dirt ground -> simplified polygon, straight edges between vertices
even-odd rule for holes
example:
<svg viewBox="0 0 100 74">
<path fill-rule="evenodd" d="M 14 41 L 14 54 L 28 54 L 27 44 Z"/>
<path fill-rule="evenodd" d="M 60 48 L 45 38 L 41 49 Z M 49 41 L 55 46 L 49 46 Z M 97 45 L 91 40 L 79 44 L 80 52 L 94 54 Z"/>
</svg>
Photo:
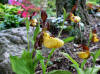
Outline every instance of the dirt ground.
<svg viewBox="0 0 100 74">
<path fill-rule="evenodd" d="M 67 43 L 61 48 L 56 50 L 52 56 L 51 59 L 50 64 L 47 68 L 47 72 L 54 70 L 60 70 L 58 69 L 63 70 L 68 70 L 72 72 L 73 74 L 77 74 L 76 70 L 74 70 L 76 69 L 69 65 L 73 64 L 71 62 L 71 61 L 66 58 L 62 55 L 61 56 L 60 52 L 66 52 L 67 53 L 80 64 L 81 64 L 81 63 L 83 60 L 79 58 L 76 54 L 76 52 L 83 50 L 81 48 L 77 48 L 76 45 L 79 45 L 74 43 L 75 42 L 69 42 L 71 43 Z M 86 31 L 85 36 L 89 36 L 90 26 L 92 28 L 96 28 L 97 29 L 97 33 L 100 40 L 100 18 L 98 18 L 92 17 L 90 14 L 91 18 L 91 22 L 94 24 L 90 25 L 86 25 L 85 27 Z M 89 46 L 90 51 L 93 52 L 96 50 L 100 49 L 100 41 L 97 43 L 93 43 L 91 42 Z M 84 67 L 84 69 L 87 67 L 91 67 L 93 65 L 92 61 L 92 57 L 88 58 L 88 60 Z M 39 65 L 38 66 L 38 67 L 36 71 L 36 74 L 42 74 L 42 71 Z M 100 65 L 100 58 L 98 58 L 98 60 L 96 64 L 96 65 Z M 98 74 L 100 74 L 99 71 Z M 87 45 L 87 42 L 86 43 Z"/>
</svg>

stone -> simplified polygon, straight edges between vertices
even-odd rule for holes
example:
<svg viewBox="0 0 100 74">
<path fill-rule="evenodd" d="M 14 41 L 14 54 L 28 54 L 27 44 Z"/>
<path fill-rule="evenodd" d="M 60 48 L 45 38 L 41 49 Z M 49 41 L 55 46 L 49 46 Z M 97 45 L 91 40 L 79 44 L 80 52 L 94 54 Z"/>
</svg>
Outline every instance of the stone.
<svg viewBox="0 0 100 74">
<path fill-rule="evenodd" d="M 20 27 L 18 28 L 14 28 L 6 30 L 4 30 L 0 31 L 0 74 L 14 74 L 11 69 L 9 58 L 10 55 L 16 56 L 14 55 L 20 56 L 24 49 L 27 49 L 27 41 L 28 43 L 27 38 L 27 32 L 25 27 Z M 33 36 L 33 29 L 34 28 L 30 27 L 29 34 L 29 36 Z M 34 48 L 32 47 L 34 46 L 30 45 L 30 49 Z"/>
<path fill-rule="evenodd" d="M 100 12 L 98 12 L 94 15 L 99 18 L 100 18 Z"/>
</svg>

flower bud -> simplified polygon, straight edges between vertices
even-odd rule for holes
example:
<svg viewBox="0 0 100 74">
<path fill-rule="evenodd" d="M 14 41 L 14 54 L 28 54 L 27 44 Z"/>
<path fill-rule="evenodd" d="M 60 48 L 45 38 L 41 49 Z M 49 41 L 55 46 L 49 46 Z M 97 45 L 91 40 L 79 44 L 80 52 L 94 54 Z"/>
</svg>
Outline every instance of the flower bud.
<svg viewBox="0 0 100 74">
<path fill-rule="evenodd" d="M 82 59 L 86 59 L 89 58 L 90 54 L 90 52 L 88 51 L 84 52 L 77 52 L 78 57 Z"/>
<path fill-rule="evenodd" d="M 80 22 L 81 18 L 78 16 L 71 16 L 70 19 L 72 22 L 76 23 Z"/>
<path fill-rule="evenodd" d="M 99 38 L 98 38 L 97 34 L 93 34 L 92 41 L 95 42 L 99 42 Z"/>
<path fill-rule="evenodd" d="M 36 26 L 37 23 L 37 19 L 34 19 L 30 20 L 32 26 Z"/>
<path fill-rule="evenodd" d="M 75 16 L 74 19 L 74 23 L 76 23 L 80 22 L 81 18 L 79 16 Z"/>
</svg>

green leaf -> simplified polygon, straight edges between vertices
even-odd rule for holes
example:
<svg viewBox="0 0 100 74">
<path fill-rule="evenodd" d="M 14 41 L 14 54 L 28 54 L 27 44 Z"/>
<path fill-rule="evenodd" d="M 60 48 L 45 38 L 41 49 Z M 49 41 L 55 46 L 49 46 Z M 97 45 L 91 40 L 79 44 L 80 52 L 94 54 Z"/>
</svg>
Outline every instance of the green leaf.
<svg viewBox="0 0 100 74">
<path fill-rule="evenodd" d="M 85 58 L 81 64 L 81 68 L 82 70 L 87 61 Z"/>
<path fill-rule="evenodd" d="M 70 65 L 72 66 L 77 70 L 78 74 L 85 74 L 85 73 L 82 69 L 78 67 L 74 64 Z"/>
<path fill-rule="evenodd" d="M 85 74 L 91 74 L 89 73 L 93 74 L 98 74 L 96 73 L 100 70 L 100 66 L 95 66 L 93 69 L 92 73 L 91 72 L 92 68 L 88 68 L 85 70 Z"/>
<path fill-rule="evenodd" d="M 62 54 L 67 58 L 74 64 L 79 68 L 79 64 L 68 54 L 63 52 L 60 53 Z"/>
<path fill-rule="evenodd" d="M 26 74 L 24 73 L 30 74 L 30 73 L 26 67 L 26 62 L 24 60 L 20 59 L 19 58 L 15 56 L 11 56 L 10 59 L 13 71 L 17 74 Z"/>
<path fill-rule="evenodd" d="M 33 63 L 34 69 L 35 70 L 37 66 L 37 65 L 40 60 L 44 59 L 44 57 L 42 55 L 40 50 L 38 50 L 37 49 L 36 54 L 33 60 L 34 64 Z"/>
<path fill-rule="evenodd" d="M 46 67 L 44 61 L 45 60 L 40 60 L 41 65 L 43 73 L 44 74 L 46 73 Z"/>
<path fill-rule="evenodd" d="M 81 68 L 82 70 L 87 61 L 85 58 L 81 64 Z"/>
<path fill-rule="evenodd" d="M 27 16 L 26 21 L 26 28 L 28 32 L 29 30 L 30 23 Z"/>
<path fill-rule="evenodd" d="M 64 28 L 64 21 L 65 23 L 67 16 L 68 18 L 68 14 L 67 14 L 65 9 L 63 7 L 64 13 L 63 14 L 64 20 L 61 26 L 61 30 L 59 32 L 58 36 L 59 38 Z"/>
<path fill-rule="evenodd" d="M 100 55 L 100 49 L 96 51 L 95 50 L 94 57 L 94 62 L 96 62 L 96 60 Z"/>
<path fill-rule="evenodd" d="M 46 65 L 46 68 L 49 62 L 51 57 L 56 49 L 57 48 L 52 48 L 50 53 L 49 53 Z"/>
<path fill-rule="evenodd" d="M 68 17 L 69 14 L 67 14 L 65 8 L 63 8 L 64 13 L 63 14 L 64 18 L 64 22 L 65 22 L 67 17 Z"/>
<path fill-rule="evenodd" d="M 40 31 L 40 25 L 38 25 L 35 30 L 33 36 L 34 34 L 33 39 L 35 42 L 36 40 L 36 38 L 38 34 Z"/>
<path fill-rule="evenodd" d="M 100 55 L 100 49 L 96 51 L 95 54 L 95 61 Z"/>
<path fill-rule="evenodd" d="M 32 57 L 32 54 L 29 52 L 24 51 L 21 57 L 15 56 L 10 56 L 10 60 L 13 71 L 17 74 L 33 74 L 34 72 L 34 70 L 32 69 L 34 69 Z"/>
<path fill-rule="evenodd" d="M 67 43 L 75 39 L 75 37 L 68 37 L 64 39 L 63 38 L 64 43 Z"/>
<path fill-rule="evenodd" d="M 30 41 L 31 41 L 32 45 L 34 45 L 34 40 L 33 40 L 33 37 L 30 37 Z M 35 47 L 33 46 L 33 47 Z"/>
<path fill-rule="evenodd" d="M 68 31 L 71 31 L 73 28 L 73 26 L 66 26 L 68 27 L 64 30 Z"/>
<path fill-rule="evenodd" d="M 10 60 L 12 68 L 13 71 L 17 74 L 34 74 L 35 72 L 36 67 L 38 63 L 41 59 L 43 59 L 42 55 L 41 57 L 41 52 L 40 51 L 36 51 L 36 55 L 34 59 L 32 57 L 32 53 L 31 53 L 28 51 L 24 51 L 21 57 L 15 56 L 10 56 Z"/>
<path fill-rule="evenodd" d="M 88 47 L 89 45 L 93 35 L 92 34 L 92 30 L 90 28 L 89 38 L 88 43 Z"/>
<path fill-rule="evenodd" d="M 46 74 L 73 74 L 69 71 L 65 70 L 54 70 L 48 73 Z"/>
</svg>

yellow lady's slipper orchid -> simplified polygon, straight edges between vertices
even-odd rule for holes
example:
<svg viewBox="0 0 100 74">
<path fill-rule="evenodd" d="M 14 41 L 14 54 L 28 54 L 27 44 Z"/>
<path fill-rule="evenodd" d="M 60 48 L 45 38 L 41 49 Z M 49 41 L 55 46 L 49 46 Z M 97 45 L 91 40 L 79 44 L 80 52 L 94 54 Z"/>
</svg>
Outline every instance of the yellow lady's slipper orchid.
<svg viewBox="0 0 100 74">
<path fill-rule="evenodd" d="M 77 52 L 78 57 L 82 59 L 86 59 L 89 58 L 90 54 L 90 52 L 88 51 L 84 52 Z"/>
<path fill-rule="evenodd" d="M 100 12 L 100 8 L 96 11 L 99 12 Z"/>
<path fill-rule="evenodd" d="M 74 14 L 70 14 L 70 20 L 75 23 L 76 23 L 80 22 L 81 18 L 78 16 L 74 16 Z"/>
<path fill-rule="evenodd" d="M 32 26 L 36 26 L 37 22 L 37 19 L 31 19 L 30 21 Z"/>
<path fill-rule="evenodd" d="M 99 38 L 98 38 L 97 34 L 93 34 L 92 41 L 95 42 L 99 42 Z"/>
<path fill-rule="evenodd" d="M 73 23 L 74 21 L 74 16 L 71 16 L 70 19 Z"/>
<path fill-rule="evenodd" d="M 70 17 L 74 16 L 74 14 L 72 13 L 70 13 Z"/>
<path fill-rule="evenodd" d="M 81 18 L 78 16 L 74 16 L 74 23 L 76 23 L 80 22 Z"/>
<path fill-rule="evenodd" d="M 50 36 L 47 32 L 44 32 L 43 41 L 43 45 L 48 48 L 59 48 L 63 46 L 64 44 L 64 43 L 61 39 L 57 38 L 51 37 Z"/>
</svg>

